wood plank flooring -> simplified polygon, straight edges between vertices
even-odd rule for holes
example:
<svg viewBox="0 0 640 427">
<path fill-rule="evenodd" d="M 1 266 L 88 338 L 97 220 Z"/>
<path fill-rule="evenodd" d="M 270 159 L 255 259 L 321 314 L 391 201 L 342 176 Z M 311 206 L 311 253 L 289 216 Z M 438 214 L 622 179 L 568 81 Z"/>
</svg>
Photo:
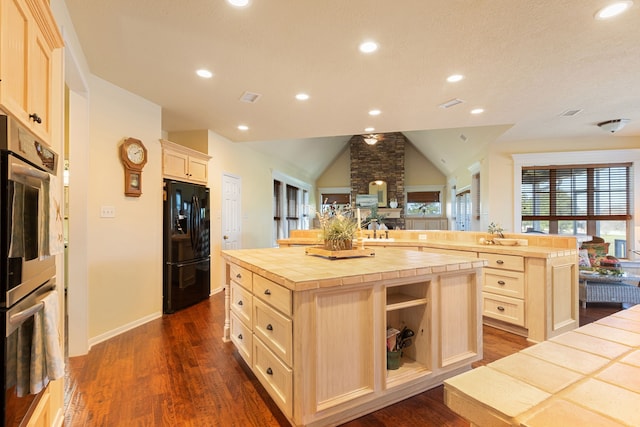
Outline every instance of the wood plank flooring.
<svg viewBox="0 0 640 427">
<path fill-rule="evenodd" d="M 222 343 L 224 298 L 220 292 L 209 299 L 189 308 L 153 321 L 94 346 L 88 355 L 69 359 L 67 366 L 65 426 L 95 426 L 99 427 L 130 426 L 169 426 L 173 427 L 240 426 L 289 426 L 288 422 L 238 355 L 232 343 Z M 371 426 L 470 426 L 467 422 L 449 410 L 443 402 L 443 387 L 440 386 L 343 425 L 348 427 Z M 484 359 L 473 366 L 479 366 L 518 351 L 528 345 L 524 338 L 489 327 L 484 327 Z M 621 309 L 619 305 L 592 304 L 586 309 L 580 309 L 581 325 L 599 319 Z"/>
</svg>

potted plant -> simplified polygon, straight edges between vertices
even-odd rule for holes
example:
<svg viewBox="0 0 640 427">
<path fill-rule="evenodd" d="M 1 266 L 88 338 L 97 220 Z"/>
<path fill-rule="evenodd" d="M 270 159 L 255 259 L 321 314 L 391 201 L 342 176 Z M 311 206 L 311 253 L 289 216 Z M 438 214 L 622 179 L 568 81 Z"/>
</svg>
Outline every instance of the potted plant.
<svg viewBox="0 0 640 427">
<path fill-rule="evenodd" d="M 324 248 L 331 251 L 350 250 L 352 247 L 353 240 L 358 229 L 357 221 L 351 217 L 350 211 L 343 211 L 339 209 L 326 210 L 323 214 L 317 213 L 322 230 L 322 237 L 324 241 Z"/>
</svg>

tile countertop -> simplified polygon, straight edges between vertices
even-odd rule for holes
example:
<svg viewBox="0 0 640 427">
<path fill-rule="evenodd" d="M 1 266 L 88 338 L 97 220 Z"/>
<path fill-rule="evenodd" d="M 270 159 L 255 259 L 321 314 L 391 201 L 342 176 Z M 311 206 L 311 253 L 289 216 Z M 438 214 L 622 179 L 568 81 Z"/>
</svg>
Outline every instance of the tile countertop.
<svg viewBox="0 0 640 427">
<path fill-rule="evenodd" d="M 640 413 L 637 409 L 640 405 L 640 304 L 632 307 L 525 349 L 517 353 L 449 379 L 445 380 L 445 403 L 453 410 L 477 426 L 515 426 L 538 427 L 561 426 L 640 426 Z"/>
<path fill-rule="evenodd" d="M 224 259 L 265 277 L 291 290 L 300 291 L 324 287 L 343 286 L 347 285 L 442 273 L 460 270 L 480 268 L 488 264 L 485 260 L 464 256 L 439 254 L 412 250 L 376 247 L 374 256 L 369 256 L 331 260 L 318 255 L 306 255 L 304 247 L 225 250 L 220 253 Z"/>
<path fill-rule="evenodd" d="M 393 241 L 381 239 L 377 241 L 372 240 L 365 242 L 367 246 L 376 248 L 383 246 L 390 248 L 393 247 L 409 247 L 420 248 L 423 252 L 428 252 L 429 248 L 492 253 L 507 255 L 516 255 L 537 258 L 554 258 L 559 256 L 574 255 L 579 254 L 577 249 L 556 248 L 535 246 L 504 246 L 496 244 L 485 244 L 448 240 L 421 240 L 393 239 Z M 278 243 L 285 243 L 288 245 L 316 245 L 320 243 L 315 238 L 299 238 L 280 239 Z"/>
</svg>

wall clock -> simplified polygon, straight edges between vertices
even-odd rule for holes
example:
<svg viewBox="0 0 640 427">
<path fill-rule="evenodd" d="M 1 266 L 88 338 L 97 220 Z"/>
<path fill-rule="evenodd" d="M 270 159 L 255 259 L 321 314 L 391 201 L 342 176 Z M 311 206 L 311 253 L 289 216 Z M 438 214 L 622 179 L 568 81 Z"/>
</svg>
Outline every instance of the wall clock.
<svg viewBox="0 0 640 427">
<path fill-rule="evenodd" d="M 124 192 L 126 196 L 133 197 L 139 197 L 142 193 L 142 170 L 147 161 L 147 150 L 143 143 L 139 139 L 133 138 L 126 138 L 120 147 L 120 154 L 121 160 L 124 166 Z"/>
</svg>

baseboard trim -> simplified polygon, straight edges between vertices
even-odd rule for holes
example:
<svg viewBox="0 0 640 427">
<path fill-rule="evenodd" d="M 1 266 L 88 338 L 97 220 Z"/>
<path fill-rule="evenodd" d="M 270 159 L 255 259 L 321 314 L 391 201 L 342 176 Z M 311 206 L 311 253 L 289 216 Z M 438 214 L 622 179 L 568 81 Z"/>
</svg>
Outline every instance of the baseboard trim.
<svg viewBox="0 0 640 427">
<path fill-rule="evenodd" d="M 98 344 L 132 329 L 159 318 L 162 317 L 162 312 L 156 312 L 141 318 L 117 328 L 106 332 L 95 337 L 89 339 L 88 343 L 89 345 L 89 351 L 93 345 Z"/>
</svg>

